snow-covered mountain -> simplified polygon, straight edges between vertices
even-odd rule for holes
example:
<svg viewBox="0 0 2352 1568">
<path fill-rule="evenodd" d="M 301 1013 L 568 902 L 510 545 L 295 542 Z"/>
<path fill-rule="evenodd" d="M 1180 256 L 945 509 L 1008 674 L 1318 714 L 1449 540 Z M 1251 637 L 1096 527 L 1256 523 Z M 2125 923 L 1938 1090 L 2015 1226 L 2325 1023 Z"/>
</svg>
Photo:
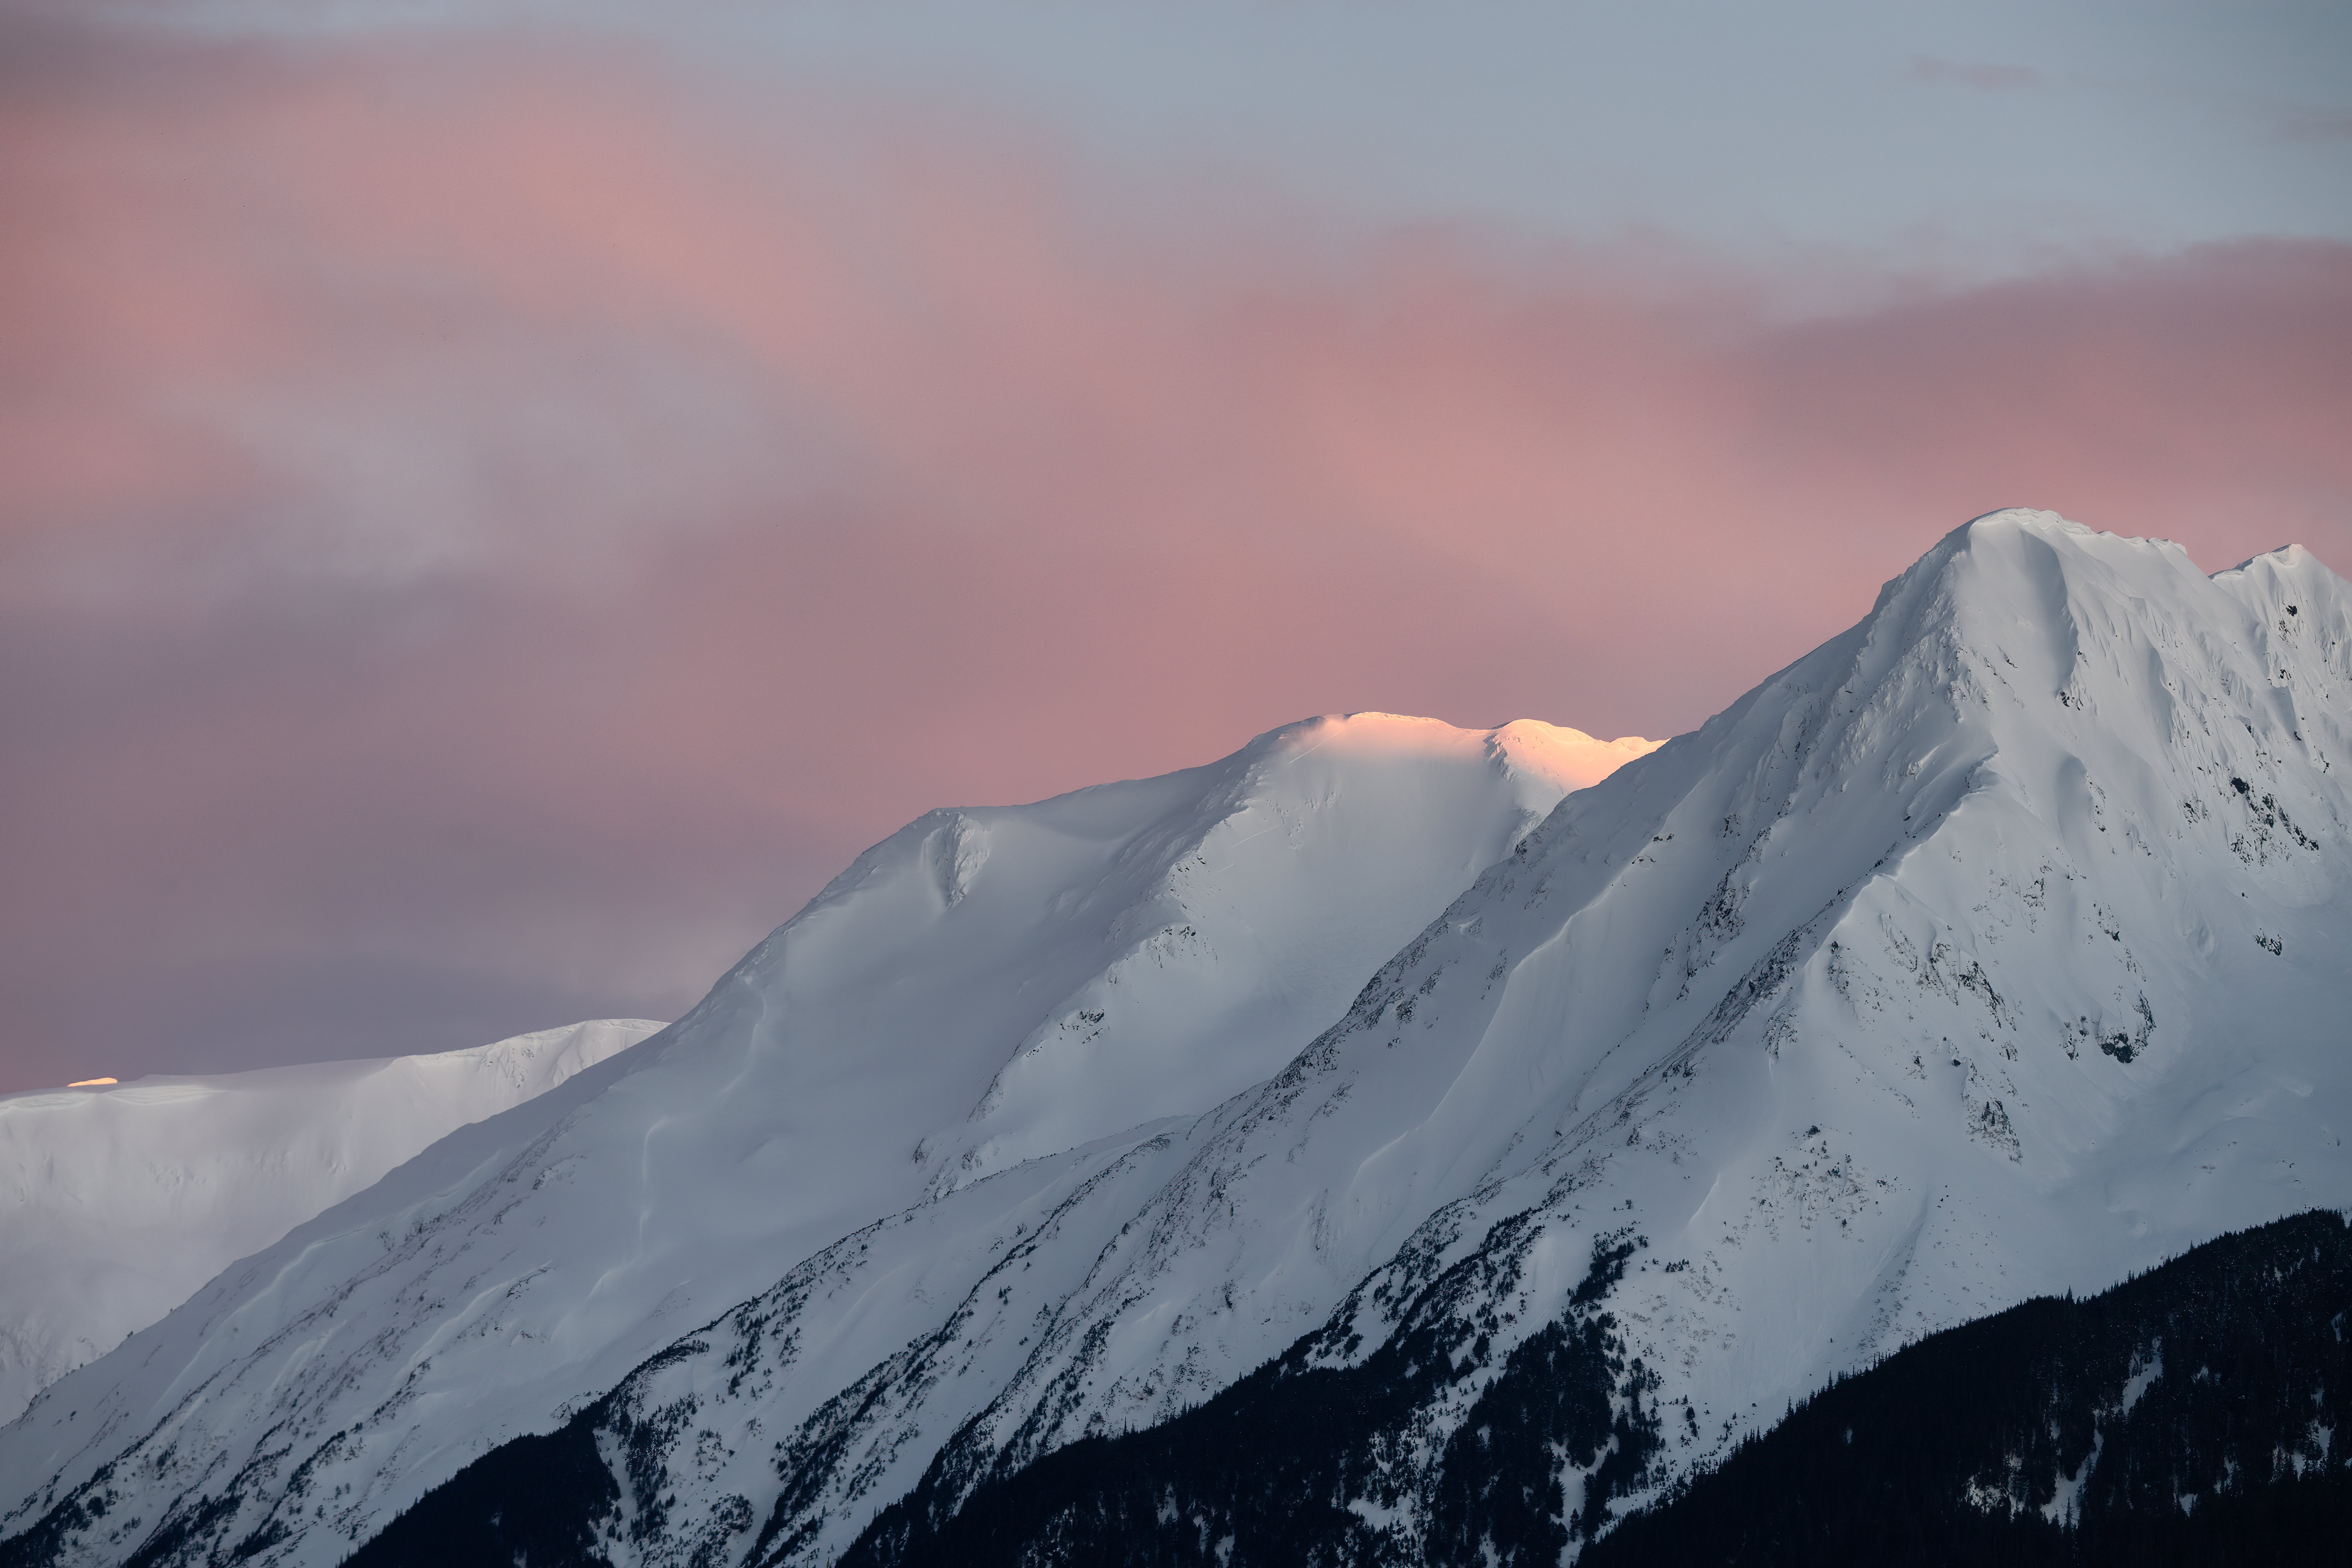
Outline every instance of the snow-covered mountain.
<svg viewBox="0 0 2352 1568">
<path fill-rule="evenodd" d="M 1346 1504 L 1407 1562 L 1423 1562 L 1453 1436 L 1549 1324 L 1593 1322 L 1580 1294 L 1601 1292 L 1617 1337 L 1612 1441 L 1562 1464 L 1564 1510 L 1597 1525 L 1840 1373 L 1920 1335 L 2044 1293 L 2094 1291 L 2211 1237 L 2321 1204 L 2352 1204 L 2352 800 L 2339 773 L 2352 724 L 2352 587 L 2293 547 L 2205 578 L 2177 547 L 2094 533 L 2046 514 L 2004 512 L 1958 530 L 1885 591 L 1870 616 L 1704 726 L 1569 801 L 1374 978 L 1348 1015 L 1262 1089 L 1185 1131 L 1173 1155 L 1135 1151 L 1143 1201 L 1080 1199 L 1055 1214 L 1085 1272 L 1031 1293 L 1024 1270 L 979 1268 L 964 1310 L 795 1431 L 787 1486 L 753 1489 L 746 1392 L 788 1355 L 754 1303 L 622 1386 L 594 1433 L 630 1443 L 662 1417 L 734 1459 L 706 1481 L 679 1441 L 646 1441 L 614 1516 L 627 1555 L 667 1561 L 628 1537 L 656 1496 L 667 1542 L 712 1540 L 736 1495 L 783 1505 L 741 1534 L 824 1562 L 858 1536 L 876 1500 L 914 1491 L 916 1527 L 1081 1433 L 1142 1430 L 1277 1353 L 1300 1369 L 1363 1367 L 1401 1340 L 1423 1353 L 1409 1420 L 1370 1435 Z M 913 1561 L 920 1531 L 860 1542 L 857 1563 Z M 1597 1266 L 1625 1246 L 1621 1279 Z"/>
<path fill-rule="evenodd" d="M 1614 1394 L 1663 1436 L 1655 1462 L 1606 1482 L 1638 1498 L 1845 1366 L 2036 1292 L 2096 1289 L 2211 1236 L 2351 1194 L 2352 1048 L 2346 749 L 2352 719 L 2352 588 L 2294 548 L 2206 578 L 2177 547 L 2095 534 L 2047 514 L 2004 512 L 1957 531 L 1885 592 L 1870 616 L 1704 726 L 1572 797 L 1380 971 L 1347 1014 L 1265 1084 L 1203 1118 L 913 1213 L 856 1238 L 640 1372 L 598 1418 L 631 1458 L 623 1541 L 651 1562 L 712 1542 L 818 1563 L 843 1550 L 880 1504 L 922 1483 L 933 1510 L 1079 1434 L 1148 1427 L 1286 1350 L 1318 1365 L 1351 1365 L 1403 1331 L 1434 1333 L 1461 1362 L 1392 1452 L 1433 1455 L 1520 1341 L 1567 1313 L 1603 1241 L 1642 1243 L 1609 1299 L 1637 1374 Z M 1360 1500 L 1406 1541 L 1426 1522 L 1411 1458 Z M 910 1306 L 880 1327 L 882 1290 Z M 1567 1504 L 1600 1510 L 1572 1473 Z"/>
<path fill-rule="evenodd" d="M 117 1500 L 47 1536 L 67 1560 L 113 1560 L 181 1510 L 173 1497 L 235 1494 L 185 1544 L 269 1535 L 268 1560 L 329 1563 L 474 1455 L 596 1397 L 652 1352 L 865 1226 L 1002 1185 L 990 1173 L 1087 1161 L 1066 1152 L 1192 1117 L 1263 1080 L 1346 1005 L 1364 977 L 1573 788 L 1653 747 L 1526 721 L 1485 733 L 1380 714 L 1295 724 L 1213 765 L 1017 808 L 932 813 L 874 847 L 661 1037 L 504 1115 L 460 1131 L 364 1194 L 238 1266 L 100 1364 L 54 1385 L 0 1441 L 14 1534 L 70 1489 Z M 128 1444 L 161 1462 L 132 1499 L 110 1462 Z"/>
<path fill-rule="evenodd" d="M 559 1455 L 569 1489 L 535 1488 L 533 1509 L 613 1563 L 885 1561 L 971 1496 L 1083 1435 L 1150 1428 L 1257 1375 L 1378 1373 L 1390 1415 L 1346 1465 L 1338 1512 L 1404 1561 L 1438 1538 L 1475 1548 L 1478 1521 L 1438 1494 L 1456 1433 L 1483 1400 L 1609 1316 L 1597 1405 L 1609 1444 L 1557 1449 L 1571 1534 L 1589 1531 L 1850 1365 L 2037 1292 L 2098 1289 L 2204 1239 L 2351 1194 L 2352 798 L 2333 763 L 2352 752 L 2352 587 L 2293 547 L 2208 578 L 2176 546 L 2096 534 L 2046 513 L 2000 512 L 1958 530 L 1886 588 L 1868 617 L 1710 721 L 1523 826 L 1546 802 L 1504 732 L 1389 748 L 1365 771 L 1348 724 L 1279 732 L 1217 767 L 1013 811 L 926 817 L 873 850 L 660 1040 L 444 1142 L 55 1388 L 0 1439 L 0 1556 L 21 1562 L 194 1561 L 233 1548 L 261 1563 L 332 1563 L 479 1455 L 428 1510 L 470 1498 L 497 1521 Z"/>
<path fill-rule="evenodd" d="M 446 1053 L 286 1067 L 209 1077 L 152 1076 L 131 1083 L 0 1096 L 0 1424 L 15 1418 L 40 1388 L 157 1321 L 229 1264 L 276 1241 L 293 1226 L 365 1187 L 446 1133 L 537 1095 L 657 1031 L 659 1023 L 611 1019 L 572 1026 Z"/>
</svg>

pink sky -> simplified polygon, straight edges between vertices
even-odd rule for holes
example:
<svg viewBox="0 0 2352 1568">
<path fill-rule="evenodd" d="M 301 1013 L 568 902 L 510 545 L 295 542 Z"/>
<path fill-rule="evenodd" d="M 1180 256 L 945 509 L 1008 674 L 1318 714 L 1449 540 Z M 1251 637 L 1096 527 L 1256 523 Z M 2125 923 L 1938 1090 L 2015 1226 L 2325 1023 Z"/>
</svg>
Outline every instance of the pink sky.
<svg viewBox="0 0 2352 1568">
<path fill-rule="evenodd" d="M 1486 725 L 1525 715 L 1607 734 L 1679 732 L 1865 611 L 1878 584 L 1969 515 L 2015 503 L 2183 542 L 2210 569 L 2293 539 L 2343 569 L 2352 548 L 2352 247 L 2257 238 L 2155 257 L 2127 253 L 1968 289 L 1840 254 L 1746 268 L 1659 236 L 1583 247 L 1490 226 L 1381 230 L 1233 176 L 1119 184 L 1041 131 L 974 110 L 715 79 L 621 44 L 139 45 L 50 32 L 0 103 L 0 710 L 8 721 L 0 1087 L 456 1045 L 600 1013 L 673 1014 L 865 844 L 933 805 L 1013 800 L 1210 760 L 1280 721 L 1371 707 Z"/>
</svg>

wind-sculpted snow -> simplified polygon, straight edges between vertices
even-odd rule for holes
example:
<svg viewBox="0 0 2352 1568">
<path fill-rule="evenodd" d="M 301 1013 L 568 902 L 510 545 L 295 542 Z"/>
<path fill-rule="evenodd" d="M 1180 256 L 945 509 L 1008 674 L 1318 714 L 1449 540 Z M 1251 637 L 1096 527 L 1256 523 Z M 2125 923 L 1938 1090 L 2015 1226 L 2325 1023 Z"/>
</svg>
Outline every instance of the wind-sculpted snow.
<svg viewBox="0 0 2352 1568">
<path fill-rule="evenodd" d="M 1426 721 L 1365 715 L 1293 725 L 1216 765 L 1009 809 L 933 813 L 873 848 L 662 1036 L 508 1113 L 461 1131 L 215 1280 L 169 1318 L 54 1387 L 0 1437 L 0 1554 L 64 1562 L 191 1561 L 238 1550 L 263 1563 L 332 1563 L 467 1460 L 511 1436 L 557 1426 L 682 1332 L 774 1284 L 855 1274 L 829 1330 L 816 1300 L 785 1314 L 800 1343 L 845 1335 L 785 1387 L 814 1408 L 873 1359 L 914 1364 L 895 1348 L 971 1289 L 957 1261 L 1067 1205 L 1089 1225 L 1118 1192 L 1130 1210 L 1156 1184 L 1154 1142 L 1119 1155 L 1139 1124 L 1190 1118 L 1264 1079 L 1342 1006 L 1364 976 L 1575 785 L 1649 748 L 1526 722 L 1477 733 Z"/>
<path fill-rule="evenodd" d="M 470 1049 L 392 1058 L 309 1064 L 211 1077 L 151 1077 L 121 1086 L 23 1093 L 0 1099 L 0 1423 L 15 1418 L 40 1388 L 159 1319 L 227 1266 L 373 1183 L 454 1128 L 507 1110 L 649 1036 L 663 1026 L 642 1020 L 605 1020 L 546 1030 Z"/>
<path fill-rule="evenodd" d="M 1638 1238 L 1608 1306 L 1663 1431 L 1659 1458 L 1633 1474 L 1564 1467 L 1562 1496 L 1589 1518 L 1641 1499 L 1846 1367 L 2035 1293 L 2099 1289 L 2203 1239 L 2352 1191 L 2339 1132 L 2352 1106 L 2345 877 L 2352 863 L 2342 775 L 2352 683 L 2352 591 L 2294 549 L 2207 579 L 2175 547 L 2095 534 L 2046 514 L 1998 513 L 1958 531 L 1885 591 L 1870 616 L 1701 729 L 1567 800 L 1378 972 L 1340 1017 L 1259 1087 L 1130 1144 L 1019 1167 L 861 1237 L 820 1300 L 786 1287 L 674 1346 L 583 1423 L 622 1463 L 607 1538 L 613 1561 L 827 1563 L 910 1489 L 930 1517 L 1079 1436 L 1150 1427 L 1275 1359 L 1344 1369 L 1393 1342 L 1441 1279 L 1476 1277 L 1479 1299 L 1445 1308 L 1482 1335 L 1351 1504 L 1405 1562 L 1431 1543 L 1450 1434 L 1531 1337 L 1561 1320 L 1606 1237 Z"/>
<path fill-rule="evenodd" d="M 1441 1375 L 1409 1356 L 1381 1386 L 1420 1390 L 1376 1444 L 1336 1460 L 1349 1510 L 1397 1562 L 1469 1551 L 1454 1437 L 1473 1409 L 1524 1406 L 1508 1369 L 1549 1363 L 1563 1322 L 1623 1365 L 1589 1391 L 1644 1447 L 1561 1445 L 1562 1539 L 1590 1532 L 1845 1367 L 2036 1293 L 2095 1290 L 2208 1237 L 2330 1201 L 2352 1186 L 2347 905 L 2352 588 L 2294 549 L 2206 578 L 2177 547 L 2095 534 L 2046 513 L 2002 512 L 1959 529 L 1884 591 L 1870 616 L 1688 734 L 1565 801 L 1350 975 L 1280 1051 L 1270 1026 L 1254 1061 L 1200 1049 L 1221 1102 L 1192 1114 L 1075 1087 L 1066 1121 L 1045 1078 L 998 1071 L 905 1165 L 906 1204 L 852 1223 L 694 1231 L 695 1303 L 791 1254 L 699 1318 L 583 1337 L 572 1362 L 525 1356 L 499 1395 L 512 1409 L 556 1406 L 578 1363 L 634 1352 L 562 1430 L 613 1484 L 572 1527 L 614 1563 L 887 1561 L 922 1530 L 874 1522 L 902 1498 L 929 1522 L 1076 1437 L 1154 1426 L 1268 1365 L 1339 1372 L 1424 1339 L 1449 1359 Z M 401 1308 L 351 1300 L 386 1346 L 362 1382 L 391 1416 L 299 1393 L 353 1355 L 151 1357 L 173 1385 L 126 1395 L 142 1341 L 81 1375 L 118 1425 L 69 1465 L 62 1444 L 21 1473 L 58 1475 L 8 1519 L 26 1561 L 89 1561 L 165 1529 L 158 1562 L 245 1540 L 259 1561 L 319 1561 L 457 1465 L 475 1414 L 431 1368 L 475 1332 L 507 1346 L 562 1331 L 496 1304 L 528 1257 L 581 1248 L 502 1194 L 597 1173 L 554 1152 L 653 1089 L 645 1069 L 549 1102 L 545 1149 L 499 1165 L 462 1134 L 404 1172 L 423 1228 L 386 1227 L 380 1248 L 447 1262 L 398 1267 Z M 982 1019 L 1024 989 L 983 968 L 905 976 L 827 939 L 825 911 L 922 875 L 933 920 L 979 906 L 1006 848 L 993 824 L 939 819 L 877 850 L 668 1038 L 761 1038 L 733 1009 L 806 1007 L 783 970 L 892 995 L 926 985 Z M 1025 1026 L 1017 1047 L 1091 1064 L 1133 992 L 1027 935 L 1017 973 L 1039 992 L 1086 999 Z M 761 1102 L 756 1127 L 824 1114 L 870 1126 L 856 1081 L 807 1080 L 823 1100 Z M 254 1289 L 211 1305 L 225 1325 L 331 1341 Z M 414 1516 L 528 1483 L 515 1450 L 499 1450 Z M 731 1100 L 675 1110 L 680 1141 L 728 1150 Z M 712 1157 L 675 1178 L 722 1204 L 746 1167 Z M 368 1288 L 339 1256 L 299 1300 Z M 958 1057 L 936 1038 L 895 1060 L 950 1075 Z M 842 1191 L 887 1188 L 846 1147 Z M 1118 949 L 1182 926 L 1153 909 Z M 604 1217 L 643 1227 L 646 1202 Z"/>
</svg>

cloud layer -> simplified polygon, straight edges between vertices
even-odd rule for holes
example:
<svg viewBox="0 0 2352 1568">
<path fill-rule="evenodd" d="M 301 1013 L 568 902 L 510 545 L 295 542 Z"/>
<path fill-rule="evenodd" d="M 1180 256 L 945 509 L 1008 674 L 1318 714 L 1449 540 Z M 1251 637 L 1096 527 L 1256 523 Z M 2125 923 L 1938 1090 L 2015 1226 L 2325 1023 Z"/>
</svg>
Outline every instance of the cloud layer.
<svg viewBox="0 0 2352 1568">
<path fill-rule="evenodd" d="M 1537 716 L 1605 734 L 1682 730 L 1863 612 L 1877 584 L 1958 521 L 2004 504 L 2048 505 L 2096 526 L 2179 538 L 2211 568 L 2292 538 L 2352 563 L 2352 249 L 2262 240 L 1954 291 L 1839 258 L 1766 278 L 1651 238 L 1593 250 L 1457 228 L 1368 235 L 1269 190 L 1107 170 L 1017 126 L 772 79 L 698 74 L 647 48 L 548 41 L 179 44 L 17 27 L 0 102 L 0 719 L 7 723 L 0 1086 L 466 1044 L 580 1016 L 674 1011 L 866 843 L 931 805 L 1014 799 L 1202 761 L 1305 713 L 1379 707 L 1482 724 Z"/>
</svg>

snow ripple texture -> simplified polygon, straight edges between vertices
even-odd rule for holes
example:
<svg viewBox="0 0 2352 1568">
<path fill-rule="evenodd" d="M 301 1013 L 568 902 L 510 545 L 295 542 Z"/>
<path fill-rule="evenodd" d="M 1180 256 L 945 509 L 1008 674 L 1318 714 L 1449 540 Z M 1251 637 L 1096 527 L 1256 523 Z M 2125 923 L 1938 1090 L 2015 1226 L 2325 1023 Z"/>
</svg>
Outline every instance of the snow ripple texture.
<svg viewBox="0 0 2352 1568">
<path fill-rule="evenodd" d="M 1610 1237 L 1636 1245 L 1610 1305 L 1669 1439 L 1633 1492 L 1660 1488 L 1830 1378 L 1914 1338 L 2044 1292 L 2096 1290 L 2203 1240 L 2352 1192 L 2340 1130 L 2352 1111 L 2347 733 L 2352 725 L 2352 587 L 2294 547 L 2207 578 L 2177 546 L 2095 533 L 2047 513 L 2006 511 L 1960 528 L 1884 591 L 1869 616 L 1706 724 L 1563 801 L 1377 955 L 1281 1050 L 1286 1019 L 1224 1056 L 1221 1024 L 1180 1039 L 1218 1104 L 1147 1120 L 1098 1055 L 1210 986 L 1147 978 L 1237 939 L 1179 910 L 1186 850 L 1107 848 L 1084 885 L 998 816 L 919 822 L 866 858 L 666 1038 L 670 1076 L 609 1063 L 520 1111 L 450 1139 L 371 1196 L 373 1235 L 314 1225 L 52 1393 L 0 1440 L 0 1474 L 25 1478 L 0 1529 L 50 1531 L 56 1562 L 102 1562 L 171 1522 L 186 1560 L 242 1541 L 260 1563 L 324 1563 L 503 1435 L 553 1426 L 595 1388 L 625 1507 L 608 1530 L 614 1562 L 826 1562 L 921 1479 L 942 1497 L 1086 1433 L 1140 1427 L 1198 1402 L 1286 1349 L 1345 1364 L 1387 1341 L 1440 1279 L 1474 1280 L 1482 1300 L 1445 1306 L 1503 1325 L 1485 1365 L 1559 1317 Z M 1006 873 L 1034 876 L 1028 902 L 1104 900 L 1064 931 L 1116 933 L 1069 962 L 1033 927 L 968 970 L 908 973 L 877 933 L 973 910 Z M 892 1070 L 762 1078 L 763 1065 L 851 1024 L 840 997 L 922 992 L 1010 1044 L 983 1084 L 955 1080 L 959 1033 L 838 1035 Z M 1428 1522 L 1408 1444 L 1361 1511 L 1406 1546 Z M 928 1094 L 978 1109 L 902 1121 L 941 1130 L 892 1149 L 862 1085 L 905 1110 Z M 1423 1418 L 1418 1447 L 1435 1454 L 1490 1373 L 1472 1368 Z M 813 1189 L 777 1177 L 829 1128 L 856 1130 Z M 1060 1050 L 1076 1113 L 1022 1061 Z M 1284 827 L 1271 805 L 1220 842 Z M 628 1135 L 643 1142 L 634 1184 L 614 1175 Z M 1006 997 L 1073 997 L 1028 1016 Z M 644 1303 L 675 1278 L 671 1316 Z M 1139 864 L 1158 895 L 1118 882 Z"/>
</svg>

